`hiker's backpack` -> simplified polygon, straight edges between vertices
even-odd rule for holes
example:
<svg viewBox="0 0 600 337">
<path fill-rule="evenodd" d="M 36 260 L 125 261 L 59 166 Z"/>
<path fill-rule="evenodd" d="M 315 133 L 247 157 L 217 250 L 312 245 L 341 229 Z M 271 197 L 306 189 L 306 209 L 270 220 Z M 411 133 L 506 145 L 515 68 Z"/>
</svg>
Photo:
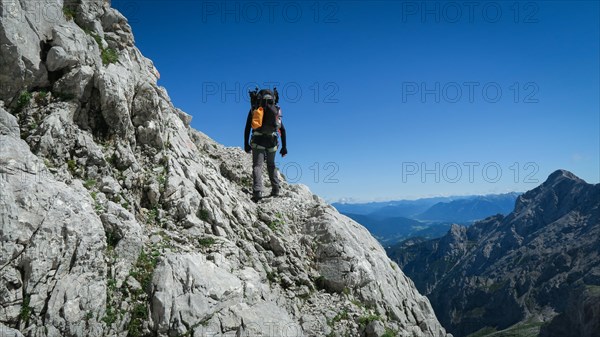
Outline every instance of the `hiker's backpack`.
<svg viewBox="0 0 600 337">
<path fill-rule="evenodd" d="M 278 132 L 281 126 L 281 110 L 277 103 L 279 99 L 277 90 L 275 87 L 273 92 L 267 89 L 259 90 L 257 87 L 255 90 L 250 92 L 252 115 L 252 122 L 251 126 L 255 133 L 266 135 Z M 267 95 L 271 97 L 273 102 L 272 104 L 267 104 L 267 100 L 265 98 Z"/>
</svg>

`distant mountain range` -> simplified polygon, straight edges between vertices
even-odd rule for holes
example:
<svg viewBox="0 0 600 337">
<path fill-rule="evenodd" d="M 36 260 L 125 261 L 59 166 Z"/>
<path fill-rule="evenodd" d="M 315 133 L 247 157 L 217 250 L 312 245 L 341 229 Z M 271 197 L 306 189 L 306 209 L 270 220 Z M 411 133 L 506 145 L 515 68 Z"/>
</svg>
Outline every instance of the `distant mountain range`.
<svg viewBox="0 0 600 337">
<path fill-rule="evenodd" d="M 467 197 L 436 197 L 432 198 L 425 198 L 414 200 L 403 200 L 379 202 L 361 203 L 333 203 L 332 205 L 341 213 L 368 215 L 379 218 L 402 217 L 411 218 L 425 211 L 432 206 L 440 202 L 448 202 L 462 198 L 469 198 Z"/>
<path fill-rule="evenodd" d="M 428 296 L 440 321 L 456 337 L 465 336 L 477 332 L 476 336 L 491 336 L 495 330 L 504 330 L 492 336 L 590 337 L 600 337 L 600 184 L 591 185 L 567 171 L 560 170 L 555 172 L 540 186 L 518 197 L 514 210 L 506 216 L 497 215 L 478 222 L 469 227 L 454 225 L 445 236 L 432 240 L 410 239 L 388 250 L 388 254 L 415 283 L 420 292 Z"/>
<path fill-rule="evenodd" d="M 339 211 L 363 225 L 384 245 L 391 245 L 403 240 L 414 237 L 435 238 L 442 236 L 449 230 L 452 223 L 456 223 L 468 225 L 474 221 L 498 214 L 509 214 L 513 208 L 519 193 L 514 192 L 505 194 L 478 196 L 480 195 L 428 198 L 413 200 L 404 200 L 356 204 L 346 203 L 336 203 L 332 204 Z"/>
<path fill-rule="evenodd" d="M 454 200 L 447 202 L 439 202 L 432 206 L 422 213 L 416 216 L 417 219 L 431 221 L 467 222 L 471 222 L 482 219 L 495 214 L 508 214 L 513 210 L 518 193 L 512 193 L 495 195 L 477 196 L 465 199 Z"/>
<path fill-rule="evenodd" d="M 351 218 L 366 227 L 373 236 L 384 246 L 393 244 L 411 237 L 436 238 L 445 235 L 450 228 L 450 224 L 445 223 L 435 224 L 427 224 L 416 220 L 403 217 L 379 218 L 367 215 L 353 214 L 346 213 L 345 215 Z"/>
</svg>

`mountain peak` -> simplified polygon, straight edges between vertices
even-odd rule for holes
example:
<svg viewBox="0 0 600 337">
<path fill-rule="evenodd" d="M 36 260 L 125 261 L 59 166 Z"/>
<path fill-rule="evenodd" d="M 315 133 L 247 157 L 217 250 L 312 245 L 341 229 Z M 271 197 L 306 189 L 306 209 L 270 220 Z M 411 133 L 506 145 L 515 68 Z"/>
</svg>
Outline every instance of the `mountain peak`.
<svg viewBox="0 0 600 337">
<path fill-rule="evenodd" d="M 576 182 L 584 182 L 584 181 L 569 171 L 563 169 L 559 169 L 550 174 L 549 176 L 544 184 L 552 184 L 552 185 L 557 182 L 567 179 Z"/>
<path fill-rule="evenodd" d="M 544 209 L 555 208 L 560 204 L 571 200 L 578 190 L 586 186 L 590 186 L 586 182 L 567 170 L 559 169 L 554 172 L 548 177 L 546 181 L 539 186 L 525 193 L 518 197 L 515 206 L 515 213 L 518 214 L 524 209 L 533 206 Z"/>
</svg>

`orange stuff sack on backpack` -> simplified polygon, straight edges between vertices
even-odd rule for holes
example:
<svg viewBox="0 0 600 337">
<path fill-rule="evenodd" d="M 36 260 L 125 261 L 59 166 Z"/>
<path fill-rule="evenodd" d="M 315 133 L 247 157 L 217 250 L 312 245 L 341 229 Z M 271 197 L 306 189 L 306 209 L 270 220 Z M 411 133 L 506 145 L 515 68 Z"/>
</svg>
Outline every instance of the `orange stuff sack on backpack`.
<svg viewBox="0 0 600 337">
<path fill-rule="evenodd" d="M 253 130 L 255 130 L 261 127 L 263 122 L 264 111 L 263 107 L 259 107 L 253 111 L 252 120 L 251 126 Z"/>
</svg>

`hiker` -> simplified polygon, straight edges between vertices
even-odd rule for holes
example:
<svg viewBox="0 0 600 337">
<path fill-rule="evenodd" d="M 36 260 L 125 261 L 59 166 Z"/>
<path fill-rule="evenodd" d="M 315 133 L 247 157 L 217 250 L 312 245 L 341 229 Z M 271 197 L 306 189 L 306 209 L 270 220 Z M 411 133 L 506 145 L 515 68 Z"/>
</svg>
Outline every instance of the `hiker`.
<svg viewBox="0 0 600 337">
<path fill-rule="evenodd" d="M 280 153 L 283 158 L 287 155 L 286 140 L 286 133 L 285 128 L 281 120 L 281 110 L 278 104 L 278 94 L 275 87 L 273 91 L 266 89 L 258 91 L 258 88 L 250 93 L 251 101 L 251 108 L 246 121 L 244 136 L 245 152 L 249 153 L 252 152 L 253 165 L 253 195 L 252 200 L 256 202 L 262 198 L 263 183 L 262 178 L 262 165 L 265 160 L 267 161 L 267 169 L 272 188 L 270 195 L 274 197 L 279 196 L 280 190 L 280 185 L 278 177 L 275 171 L 275 157 L 278 146 L 278 135 L 281 134 L 281 141 L 282 145 Z M 248 142 L 251 128 L 252 130 L 252 136 L 250 142 Z"/>
</svg>

